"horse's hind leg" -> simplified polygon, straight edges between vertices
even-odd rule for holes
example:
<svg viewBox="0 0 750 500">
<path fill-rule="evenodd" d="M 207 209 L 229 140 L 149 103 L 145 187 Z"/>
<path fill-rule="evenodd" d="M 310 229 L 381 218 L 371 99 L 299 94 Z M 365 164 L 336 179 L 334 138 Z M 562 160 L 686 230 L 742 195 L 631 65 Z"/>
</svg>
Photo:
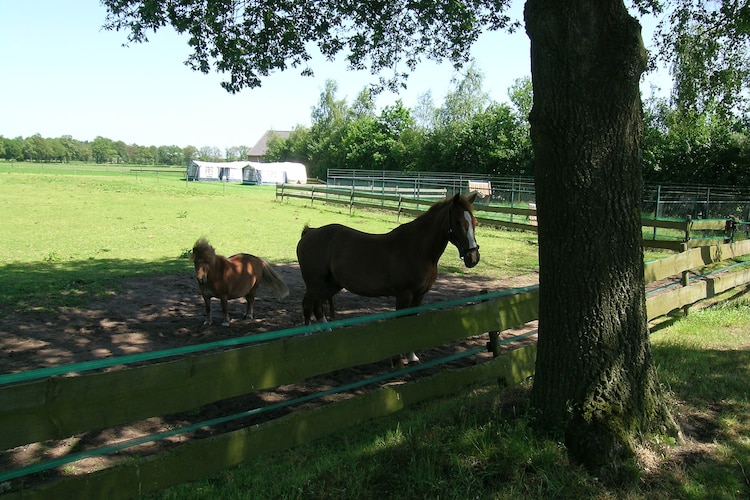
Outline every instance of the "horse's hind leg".
<svg viewBox="0 0 750 500">
<path fill-rule="evenodd" d="M 327 315 L 329 320 L 333 321 L 334 319 L 335 321 L 335 316 L 334 297 L 332 296 L 327 300 L 329 308 L 328 310 L 329 314 Z"/>
<path fill-rule="evenodd" d="M 246 302 L 246 311 L 243 319 L 254 319 L 254 308 L 255 294 L 254 290 L 245 296 Z"/>
<path fill-rule="evenodd" d="M 315 303 L 314 299 L 306 292 L 303 298 L 302 304 L 303 308 L 303 316 L 305 325 L 310 325 Z"/>
</svg>

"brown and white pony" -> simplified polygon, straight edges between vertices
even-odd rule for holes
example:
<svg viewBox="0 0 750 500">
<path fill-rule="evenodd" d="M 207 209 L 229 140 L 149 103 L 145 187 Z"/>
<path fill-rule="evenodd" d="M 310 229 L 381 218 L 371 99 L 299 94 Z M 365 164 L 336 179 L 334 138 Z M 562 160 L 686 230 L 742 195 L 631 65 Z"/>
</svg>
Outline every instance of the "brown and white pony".
<svg viewBox="0 0 750 500">
<path fill-rule="evenodd" d="M 205 325 L 211 325 L 211 298 L 218 297 L 221 302 L 223 317 L 222 326 L 229 326 L 228 300 L 242 297 L 246 298 L 246 311 L 244 318 L 254 319 L 253 307 L 257 289 L 261 285 L 268 289 L 274 298 L 285 298 L 289 293 L 288 287 L 267 261 L 253 255 L 242 253 L 233 255 L 227 258 L 216 253 L 214 249 L 205 238 L 200 238 L 194 245 L 191 255 L 200 292 L 205 302 L 206 314 Z"/>
</svg>

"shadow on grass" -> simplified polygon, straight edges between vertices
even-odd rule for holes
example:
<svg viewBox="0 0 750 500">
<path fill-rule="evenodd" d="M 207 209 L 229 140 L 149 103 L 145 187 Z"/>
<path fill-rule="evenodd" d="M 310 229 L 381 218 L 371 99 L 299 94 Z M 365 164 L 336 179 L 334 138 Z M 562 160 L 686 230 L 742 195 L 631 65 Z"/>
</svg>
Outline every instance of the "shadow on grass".
<svg viewBox="0 0 750 500">
<path fill-rule="evenodd" d="M 746 438 L 750 433 L 750 354 L 745 350 L 722 350 L 694 348 L 682 345 L 657 344 L 651 347 L 658 367 L 660 381 L 671 393 L 676 405 L 675 415 L 685 438 L 685 443 L 678 448 L 667 467 L 663 467 L 657 481 L 666 481 L 681 498 L 705 497 L 726 498 L 747 498 L 750 493 L 750 450 Z"/>
<path fill-rule="evenodd" d="M 177 275 L 191 272 L 192 264 L 187 256 L 170 259 L 144 261 L 117 259 L 92 259 L 81 261 L 29 263 L 16 263 L 0 266 L 0 282 L 4 283 L 0 291 L 0 317 L 14 311 L 43 311 L 63 307 L 78 307 L 91 301 L 116 293 L 125 278 L 144 275 Z"/>
</svg>

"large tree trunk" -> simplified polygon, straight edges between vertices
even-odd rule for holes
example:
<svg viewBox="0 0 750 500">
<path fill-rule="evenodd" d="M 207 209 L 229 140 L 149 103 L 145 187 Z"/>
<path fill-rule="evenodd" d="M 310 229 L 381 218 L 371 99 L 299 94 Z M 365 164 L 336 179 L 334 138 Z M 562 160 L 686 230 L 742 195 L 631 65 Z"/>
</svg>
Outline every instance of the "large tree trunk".
<svg viewBox="0 0 750 500">
<path fill-rule="evenodd" d="M 531 400 L 540 429 L 564 432 L 565 443 L 572 458 L 593 468 L 615 472 L 632 455 L 635 433 L 668 432 L 674 435 L 676 428 L 662 401 L 650 349 L 646 316 L 640 214 L 642 188 L 641 157 L 643 123 L 638 81 L 648 62 L 637 21 L 629 15 L 622 0 L 527 0 L 525 14 L 527 31 L 530 36 L 534 103 L 530 118 L 535 160 L 540 253 L 540 321 L 537 364 Z"/>
</svg>

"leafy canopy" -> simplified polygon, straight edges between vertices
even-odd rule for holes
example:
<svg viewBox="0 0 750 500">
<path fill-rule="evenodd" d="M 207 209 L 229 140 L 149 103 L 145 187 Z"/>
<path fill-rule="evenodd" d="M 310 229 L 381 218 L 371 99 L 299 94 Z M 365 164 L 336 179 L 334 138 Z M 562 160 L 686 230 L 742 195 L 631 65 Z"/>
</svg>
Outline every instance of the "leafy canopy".
<svg viewBox="0 0 750 500">
<path fill-rule="evenodd" d="M 511 0 L 471 0 L 459 2 L 452 0 L 374 0 L 358 2 L 338 0 L 102 0 L 108 11 L 105 29 L 128 31 L 128 42 L 146 42 L 148 33 L 171 24 L 179 33 L 189 35 L 189 44 L 193 50 L 186 63 L 195 70 L 207 73 L 213 68 L 230 76 L 222 85 L 229 92 L 261 86 L 261 78 L 277 70 L 300 67 L 302 75 L 312 75 L 313 71 L 308 64 L 313 57 L 315 48 L 329 60 L 344 51 L 351 70 L 369 69 L 375 75 L 386 69 L 393 71 L 389 78 L 380 77 L 378 87 L 396 89 L 423 58 L 439 61 L 449 60 L 458 68 L 468 59 L 471 44 L 486 30 L 513 29 L 518 25 L 504 14 Z M 407 68 L 400 72 L 398 66 Z"/>
</svg>

